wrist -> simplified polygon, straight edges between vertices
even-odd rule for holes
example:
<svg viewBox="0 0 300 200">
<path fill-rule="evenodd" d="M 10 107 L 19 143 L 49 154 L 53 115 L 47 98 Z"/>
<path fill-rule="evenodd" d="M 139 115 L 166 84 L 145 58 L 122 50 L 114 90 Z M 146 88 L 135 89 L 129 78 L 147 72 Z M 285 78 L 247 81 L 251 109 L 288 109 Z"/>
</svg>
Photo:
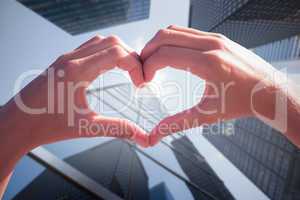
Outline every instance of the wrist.
<svg viewBox="0 0 300 200">
<path fill-rule="evenodd" d="M 252 89 L 250 99 L 251 99 L 250 104 L 250 110 L 251 114 L 257 117 L 262 116 L 269 119 L 273 119 L 275 115 L 276 97 L 276 93 L 281 90 L 273 85 L 262 83 L 262 85 L 258 87 L 255 87 Z"/>
</svg>

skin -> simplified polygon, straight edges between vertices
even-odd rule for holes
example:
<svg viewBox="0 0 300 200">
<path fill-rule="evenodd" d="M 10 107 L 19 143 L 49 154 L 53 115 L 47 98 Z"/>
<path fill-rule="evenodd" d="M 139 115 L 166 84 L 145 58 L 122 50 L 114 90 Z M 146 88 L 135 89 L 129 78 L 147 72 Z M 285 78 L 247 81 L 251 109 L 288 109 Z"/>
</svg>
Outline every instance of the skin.
<svg viewBox="0 0 300 200">
<path fill-rule="evenodd" d="M 278 129 L 286 135 L 295 145 L 300 146 L 300 137 L 298 133 L 300 116 L 300 107 L 299 101 L 293 93 L 293 91 L 282 87 L 279 81 L 284 79 L 284 75 L 277 71 L 268 63 L 261 58 L 250 51 L 220 34 L 199 31 L 199 30 L 176 26 L 171 26 L 166 29 L 160 30 L 146 45 L 142 51 L 141 58 L 144 62 L 143 66 L 145 81 L 148 82 L 152 80 L 156 72 L 168 66 L 181 70 L 187 71 L 205 80 L 206 84 L 204 94 L 199 103 L 189 109 L 164 119 L 154 128 L 150 134 L 150 145 L 154 145 L 162 138 L 173 133 L 202 125 L 211 124 L 222 120 L 226 120 L 243 117 L 255 116 L 261 119 L 273 127 Z M 279 108 L 286 106 L 287 112 L 287 116 L 283 117 L 282 113 L 278 112 Z M 287 101 L 281 102 L 275 98 L 279 96 Z M 254 92 L 257 86 L 261 86 L 261 90 Z M 285 119 L 287 121 L 285 127 L 282 125 Z"/>
<path fill-rule="evenodd" d="M 33 115 L 20 110 L 16 103 L 15 98 L 9 101 L 0 111 L 0 143 L 1 147 L 0 158 L 0 197 L 4 192 L 14 167 L 18 160 L 30 150 L 41 145 L 57 141 L 81 137 L 110 136 L 128 139 L 134 141 L 144 147 L 155 145 L 161 139 L 170 134 L 187 129 L 224 120 L 248 116 L 265 117 L 263 120 L 281 131 L 296 145 L 300 147 L 300 139 L 297 131 L 300 127 L 298 122 L 300 118 L 300 103 L 292 91 L 284 89 L 271 75 L 277 72 L 272 66 L 248 50 L 220 34 L 204 32 L 187 28 L 175 26 L 171 26 L 166 29 L 160 30 L 153 39 L 149 41 L 142 51 L 140 56 L 124 44 L 119 38 L 112 36 L 107 38 L 96 36 L 73 51 L 61 56 L 50 66 L 46 72 L 53 70 L 55 74 L 53 96 L 63 95 L 62 99 L 56 99 L 50 108 L 53 112 Z M 168 66 L 181 70 L 187 71 L 205 80 L 206 84 L 204 95 L 198 104 L 187 110 L 163 119 L 148 135 L 139 127 L 133 123 L 123 119 L 110 118 L 99 115 L 90 110 L 86 100 L 85 93 L 87 86 L 101 74 L 115 67 L 115 66 L 128 71 L 134 84 L 140 86 L 152 80 L 156 72 Z M 49 77 L 40 75 L 22 90 L 19 94 L 26 105 L 32 108 L 39 108 L 49 106 L 47 94 Z M 105 128 L 112 126 L 119 128 L 117 134 L 110 129 L 106 129 L 96 135 L 86 132 L 81 133 L 78 126 L 80 119 L 85 119 L 90 123 L 98 124 Z M 277 106 L 283 104 L 287 106 L 287 126 L 283 128 L 279 125 L 282 119 L 278 120 L 267 121 L 276 117 L 278 113 Z M 82 85 L 72 93 L 73 100 L 70 104 L 70 92 L 68 87 L 64 87 L 64 91 L 59 91 L 56 86 L 60 83 L 66 86 L 70 82 Z M 68 108 L 78 108 L 87 112 L 74 112 L 74 126 L 69 126 Z M 261 90 L 252 95 L 254 88 L 258 85 L 262 86 Z M 287 101 L 279 104 L 276 99 L 278 95 Z M 64 76 L 59 76 L 59 70 L 63 70 Z M 60 107 L 63 107 L 62 112 L 58 112 Z M 279 73 L 281 81 L 283 75 Z"/>
<path fill-rule="evenodd" d="M 1 134 L 0 139 L 1 143 L 0 162 L 0 198 L 6 187 L 13 169 L 18 160 L 29 151 L 34 148 L 43 144 L 51 143 L 57 141 L 82 137 L 105 136 L 112 136 L 132 140 L 142 146 L 148 146 L 148 138 L 144 130 L 133 123 L 123 119 L 105 117 L 98 114 L 89 109 L 85 93 L 87 86 L 100 75 L 116 66 L 124 70 L 128 71 L 134 84 L 137 86 L 144 83 L 143 76 L 142 67 L 137 54 L 126 46 L 118 37 L 112 36 L 105 38 L 101 36 L 96 36 L 73 51 L 66 54 L 58 58 L 45 72 L 55 71 L 55 77 L 53 89 L 55 97 L 59 96 L 57 86 L 60 83 L 65 86 L 63 91 L 60 95 L 61 99 L 53 98 L 53 113 L 33 114 L 24 112 L 18 107 L 14 98 L 7 103 L 1 110 L 0 117 L 1 124 L 0 126 Z M 47 97 L 49 76 L 40 75 L 22 90 L 19 94 L 25 105 L 31 108 L 40 108 L 49 106 L 49 102 Z M 85 132 L 80 132 L 78 124 L 80 119 L 84 119 L 91 123 L 100 125 L 107 131 L 100 132 L 96 135 Z M 87 112 L 75 112 L 74 117 L 74 126 L 68 126 L 68 108 L 76 107 Z M 70 89 L 67 87 L 68 83 L 80 84 L 80 87 L 70 94 Z M 58 112 L 58 106 L 64 106 L 62 112 Z M 73 95 L 73 101 L 70 105 L 70 99 Z M 63 72 L 63 77 L 56 75 Z M 118 131 L 116 135 L 116 127 Z M 110 127 L 114 128 L 106 129 Z"/>
</svg>

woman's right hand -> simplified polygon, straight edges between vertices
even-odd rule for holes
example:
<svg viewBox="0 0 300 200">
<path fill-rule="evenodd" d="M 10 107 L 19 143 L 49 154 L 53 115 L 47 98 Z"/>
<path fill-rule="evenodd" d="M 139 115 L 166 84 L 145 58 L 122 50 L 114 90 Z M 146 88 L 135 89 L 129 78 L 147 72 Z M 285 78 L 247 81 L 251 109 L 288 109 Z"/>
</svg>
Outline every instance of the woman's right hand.
<svg viewBox="0 0 300 200">
<path fill-rule="evenodd" d="M 166 29 L 160 30 L 151 41 L 149 41 L 142 51 L 141 57 L 144 62 L 143 68 L 146 83 L 151 81 L 155 75 L 156 71 L 168 66 L 181 70 L 187 71 L 207 81 L 203 97 L 200 102 L 190 109 L 184 111 L 164 119 L 152 130 L 150 137 L 150 145 L 153 145 L 166 135 L 197 126 L 214 123 L 220 120 L 227 120 L 240 117 L 249 116 L 262 116 L 269 119 L 273 119 L 275 115 L 275 98 L 277 91 L 283 95 L 278 82 L 274 82 L 273 75 L 283 77 L 283 75 L 277 71 L 268 63 L 261 58 L 250 51 L 220 34 L 199 31 L 194 29 L 175 26 L 171 26 Z M 294 133 L 290 132 L 290 137 L 294 137 Z M 296 143 L 300 143 L 299 137 L 298 137 Z M 279 124 L 273 124 L 274 127 Z"/>
</svg>

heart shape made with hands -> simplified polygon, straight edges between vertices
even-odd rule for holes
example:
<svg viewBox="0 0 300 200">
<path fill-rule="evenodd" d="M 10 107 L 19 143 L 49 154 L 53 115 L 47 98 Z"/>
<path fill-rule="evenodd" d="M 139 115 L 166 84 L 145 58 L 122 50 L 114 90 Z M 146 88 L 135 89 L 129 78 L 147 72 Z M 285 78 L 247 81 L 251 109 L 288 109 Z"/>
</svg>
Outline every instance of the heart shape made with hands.
<svg viewBox="0 0 300 200">
<path fill-rule="evenodd" d="M 139 134 L 134 134 L 134 136 L 129 140 L 131 140 L 143 147 L 146 147 L 153 146 L 158 143 L 161 139 L 173 133 L 182 131 L 183 129 L 181 125 L 181 121 L 184 116 L 184 114 L 190 112 L 188 111 L 179 111 L 178 113 L 173 115 L 174 116 L 169 116 L 163 119 L 157 124 L 153 127 L 153 128 L 149 133 L 145 132 L 144 131 L 142 126 L 141 129 L 135 131 Z M 144 77 L 136 77 L 140 74 L 139 73 L 133 74 L 135 73 L 130 73 L 129 72 L 132 83 L 138 88 L 140 94 L 144 92 L 144 90 L 148 90 L 148 85 L 151 85 L 156 73 L 154 72 L 151 78 L 148 78 L 146 82 Z M 142 67 L 145 66 L 141 62 Z M 143 83 L 139 83 L 143 79 Z M 162 66 L 162 68 L 164 67 L 166 66 Z M 139 58 L 142 59 L 142 57 Z"/>
<path fill-rule="evenodd" d="M 99 35 L 89 40 L 74 50 L 59 57 L 42 75 L 38 77 L 20 92 L 25 103 L 32 108 L 51 108 L 51 112 L 33 118 L 31 113 L 25 113 L 39 133 L 35 141 L 31 141 L 30 147 L 66 139 L 82 137 L 96 137 L 87 128 L 81 133 L 80 120 L 85 120 L 90 125 L 100 125 L 99 136 L 105 136 L 122 138 L 132 140 L 144 147 L 155 145 L 164 136 L 201 125 L 214 123 L 219 119 L 223 120 L 252 115 L 252 109 L 249 101 L 252 89 L 261 79 L 267 71 L 262 71 L 256 67 L 269 65 L 258 58 L 253 53 L 220 34 L 205 32 L 193 29 L 175 26 L 171 26 L 157 32 L 155 36 L 146 44 L 140 55 L 126 45 L 116 36 L 106 37 Z M 140 127 L 134 123 L 124 119 L 102 116 L 90 109 L 86 97 L 86 92 L 89 85 L 102 74 L 117 67 L 128 72 L 133 83 L 139 87 L 152 80 L 156 72 L 168 66 L 190 73 L 206 81 L 204 92 L 199 103 L 188 109 L 162 119 L 148 134 Z M 48 97 L 50 92 L 54 93 L 53 98 Z M 117 127 L 117 131 L 108 127 Z M 129 132 L 125 129 L 124 125 L 129 128 Z M 46 91 L 52 87 L 52 92 Z M 213 111 L 211 114 L 205 111 Z M 225 93 L 230 86 L 229 92 Z M 54 83 L 49 85 L 49 81 Z"/>
<path fill-rule="evenodd" d="M 240 80 L 231 76 L 232 66 L 241 65 L 236 63 L 236 60 L 232 60 L 232 54 L 242 54 L 247 57 L 253 57 L 253 54 L 220 34 L 204 32 L 193 29 L 175 26 L 171 26 L 166 29 L 160 30 L 145 46 L 139 56 L 134 50 L 127 51 L 126 56 L 121 56 L 121 58 L 117 63 L 117 66 L 128 71 L 133 83 L 140 88 L 146 83 L 152 81 L 156 72 L 168 66 L 180 70 L 189 72 L 206 81 L 204 92 L 199 103 L 188 109 L 167 117 L 159 122 L 153 129 L 150 134 L 146 134 L 141 128 L 134 124 L 132 127 L 135 128 L 135 134 L 130 139 L 145 147 L 155 145 L 159 140 L 167 135 L 206 124 L 214 123 L 218 119 L 229 119 L 248 114 L 248 108 L 239 102 L 243 101 L 247 102 L 248 94 L 246 93 L 241 96 L 240 89 L 237 85 L 246 85 L 249 81 L 245 82 L 244 79 Z M 222 101 L 225 96 L 216 95 L 219 97 L 213 96 L 217 94 L 222 94 L 228 90 L 227 85 L 230 87 L 230 94 L 226 94 L 226 102 Z M 245 73 L 241 75 L 246 77 L 245 71 L 236 69 L 235 73 Z M 231 85 L 232 80 L 238 83 Z M 224 106 L 229 110 L 223 111 Z M 210 113 L 205 111 L 216 111 Z M 118 52 L 117 57 L 121 55 Z M 235 51 L 227 51 L 229 49 Z"/>
<path fill-rule="evenodd" d="M 152 81 L 157 71 L 170 65 L 167 63 L 168 57 L 164 55 L 164 48 L 160 48 L 157 52 L 158 47 L 149 42 L 142 51 L 140 55 L 133 51 L 132 50 L 131 56 L 125 57 L 125 59 L 121 59 L 119 65 L 120 69 L 129 69 L 128 72 L 132 82 L 135 86 L 139 88 L 143 88 L 148 83 Z M 150 133 L 146 133 L 142 128 L 135 124 L 131 122 L 126 121 L 125 123 L 130 125 L 131 130 L 134 129 L 132 137 L 129 139 L 144 147 L 154 146 L 156 144 L 164 137 L 172 133 L 178 132 L 187 128 L 183 126 L 184 120 L 192 117 L 190 110 L 193 114 L 195 113 L 193 109 L 189 109 L 178 113 L 172 116 L 167 117 L 159 122 L 153 129 Z M 180 69 L 176 63 L 174 63 L 175 68 Z M 161 56 L 165 57 L 162 60 Z M 180 66 L 183 63 L 179 63 Z M 181 70 L 185 70 L 184 68 Z M 134 57 L 134 59 L 131 58 Z"/>
<path fill-rule="evenodd" d="M 135 127 L 135 134 L 129 139 L 135 142 L 141 146 L 146 147 L 153 146 L 158 143 L 160 139 L 172 133 L 178 132 L 183 130 L 182 121 L 183 118 L 186 117 L 190 110 L 188 110 L 179 113 L 161 120 L 154 128 L 150 133 L 146 133 L 143 129 L 132 123 L 132 127 Z M 133 84 L 138 88 L 142 90 L 146 86 L 154 79 L 156 71 L 167 66 L 162 63 L 149 62 L 148 58 L 150 53 L 146 45 L 144 49 L 140 55 L 134 54 L 136 58 L 136 62 L 140 62 L 141 70 L 142 68 L 142 74 L 140 69 L 138 69 L 139 65 L 129 71 L 129 75 Z M 144 70 L 146 66 L 148 70 L 150 67 L 154 70 L 153 71 L 147 70 L 145 74 Z M 154 51 L 155 49 L 150 50 Z"/>
</svg>

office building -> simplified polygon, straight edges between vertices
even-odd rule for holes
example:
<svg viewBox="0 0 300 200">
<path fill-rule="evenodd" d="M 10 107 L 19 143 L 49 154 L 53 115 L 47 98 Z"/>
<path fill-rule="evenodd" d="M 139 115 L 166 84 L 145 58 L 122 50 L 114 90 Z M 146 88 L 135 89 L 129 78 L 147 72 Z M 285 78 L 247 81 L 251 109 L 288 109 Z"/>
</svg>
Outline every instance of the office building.
<svg viewBox="0 0 300 200">
<path fill-rule="evenodd" d="M 126 199 L 138 200 L 142 199 L 149 200 L 148 178 L 142 165 L 136 153 L 129 144 L 120 140 L 115 139 L 74 155 L 64 160 L 68 163 L 73 165 L 77 169 L 89 176 L 92 176 L 94 180 L 120 197 Z M 14 198 L 15 200 L 20 199 L 43 199 L 47 200 L 60 199 L 93 199 L 91 195 L 87 191 L 81 190 L 58 176 L 50 170 L 46 170 L 36 178 Z"/>
<path fill-rule="evenodd" d="M 122 24 L 139 20 L 147 19 L 149 16 L 150 4 L 150 0 L 72 0 L 74 1 L 66 0 L 61 0 L 57 1 L 45 0 L 36 1 L 32 0 L 17 0 L 22 4 L 70 34 L 75 35 L 99 29 Z"/>
<path fill-rule="evenodd" d="M 217 199 L 225 199 L 227 200 L 234 199 L 223 183 L 214 172 L 208 164 L 203 156 L 199 152 L 192 143 L 185 135 L 180 138 L 172 141 L 172 144 L 176 150 L 174 152 L 179 164 L 185 173 L 191 181 L 202 189 L 213 195 Z M 193 195 L 194 199 L 205 199 L 204 193 L 200 193 L 192 187 L 188 186 L 191 191 Z M 188 158 L 185 158 L 184 155 L 188 155 Z M 185 161 L 189 159 L 190 162 Z"/>
<path fill-rule="evenodd" d="M 300 2 L 296 0 L 289 0 L 285 1 L 277 0 L 240 0 L 236 1 L 230 0 L 213 1 L 203 0 L 191 0 L 190 17 L 190 27 L 197 28 L 202 30 L 221 33 L 248 48 L 252 48 L 254 52 L 269 62 L 298 60 L 300 56 L 300 44 L 299 40 L 300 26 Z M 300 156 L 299 149 L 291 143 L 280 133 L 257 119 L 251 118 L 230 121 L 212 125 L 203 129 L 204 136 L 226 157 L 258 187 L 271 199 L 278 199 L 291 200 L 300 198 L 300 175 L 299 166 Z"/>
<path fill-rule="evenodd" d="M 214 124 L 215 127 L 220 126 L 222 131 L 217 132 L 213 131 L 213 128 L 204 127 L 204 135 L 208 140 L 212 144 L 229 160 L 272 200 L 295 200 L 300 198 L 300 152 L 298 148 L 291 143 L 279 132 L 273 129 L 259 120 L 254 118 L 249 118 L 245 119 L 240 119 L 228 122 L 222 122 L 227 124 L 231 123 L 233 128 L 225 130 L 221 124 Z"/>
<path fill-rule="evenodd" d="M 296 60 L 300 59 L 300 36 L 296 35 L 288 38 L 270 43 L 263 45 L 257 47 L 253 49 L 254 53 L 255 53 L 260 56 L 264 59 L 269 62 L 286 61 Z"/>
<path fill-rule="evenodd" d="M 174 198 L 170 192 L 169 191 L 167 187 L 164 183 L 160 183 L 156 185 L 151 188 L 150 193 L 150 199 L 153 200 L 163 199 L 164 200 L 174 200 Z"/>
<path fill-rule="evenodd" d="M 189 25 L 190 27 L 206 31 L 222 33 L 231 39 L 239 43 L 248 48 L 251 48 L 293 36 L 300 32 L 300 2 L 297 0 L 224 0 L 217 1 L 207 0 L 191 0 Z"/>
</svg>

